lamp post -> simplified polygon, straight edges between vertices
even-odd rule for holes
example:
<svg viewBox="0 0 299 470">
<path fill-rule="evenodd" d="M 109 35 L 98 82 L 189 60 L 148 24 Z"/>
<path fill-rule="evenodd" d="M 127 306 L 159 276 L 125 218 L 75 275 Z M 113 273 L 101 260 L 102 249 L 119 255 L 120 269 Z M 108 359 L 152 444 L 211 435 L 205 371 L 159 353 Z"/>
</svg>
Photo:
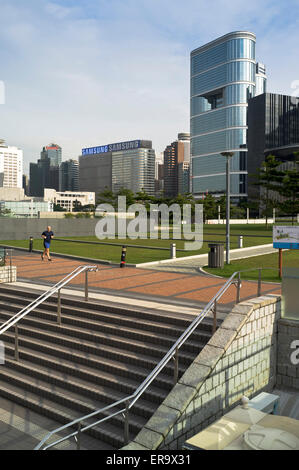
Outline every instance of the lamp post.
<svg viewBox="0 0 299 470">
<path fill-rule="evenodd" d="M 222 156 L 226 157 L 226 264 L 230 264 L 230 252 L 229 254 L 230 246 L 230 159 L 234 154 L 234 152 L 221 152 Z"/>
</svg>

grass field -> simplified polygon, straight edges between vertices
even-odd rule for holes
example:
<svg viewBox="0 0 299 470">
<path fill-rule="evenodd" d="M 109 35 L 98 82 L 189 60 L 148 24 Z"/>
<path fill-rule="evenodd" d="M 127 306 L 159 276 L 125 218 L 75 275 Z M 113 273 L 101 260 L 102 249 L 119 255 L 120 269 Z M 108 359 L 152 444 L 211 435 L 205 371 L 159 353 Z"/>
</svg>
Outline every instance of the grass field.
<svg viewBox="0 0 299 470">
<path fill-rule="evenodd" d="M 67 254 L 103 260 L 108 260 L 119 263 L 121 254 L 121 246 L 113 246 L 119 244 L 152 247 L 152 249 L 128 247 L 126 262 L 134 264 L 167 259 L 170 257 L 169 251 L 171 243 L 176 243 L 177 250 L 184 250 L 184 240 L 144 239 L 130 240 L 132 239 L 121 239 L 103 240 L 103 242 L 107 242 L 111 245 L 101 244 L 96 245 L 75 243 L 66 241 L 60 241 L 54 239 L 51 246 L 51 251 L 54 253 Z M 271 225 L 268 229 L 263 225 L 259 226 L 255 225 L 231 225 L 231 249 L 238 248 L 238 235 L 243 235 L 243 247 L 272 243 L 272 238 L 265 238 L 265 236 L 272 237 L 272 229 Z M 191 251 L 177 251 L 177 257 L 190 256 L 209 252 L 208 242 L 216 241 L 225 243 L 225 225 L 204 225 L 204 242 L 201 250 Z M 7 240 L 2 240 L 0 244 L 28 248 L 29 244 L 29 240 L 21 240 L 17 241 Z M 89 237 L 71 238 L 73 240 L 92 241 L 97 242 L 101 241 L 94 236 Z M 43 243 L 41 238 L 34 240 L 34 249 L 43 250 Z M 167 248 L 165 250 L 153 249 L 154 247 L 163 248 Z M 58 238 L 60 234 L 55 234 Z M 66 240 L 69 238 L 62 237 Z"/>
<path fill-rule="evenodd" d="M 263 268 L 270 268 L 262 271 L 262 280 L 267 281 L 280 282 L 278 270 L 278 249 L 276 253 L 247 258 L 240 260 L 232 261 L 230 265 L 225 265 L 223 269 L 205 267 L 204 270 L 209 273 L 224 277 L 230 277 L 234 272 L 249 269 L 262 267 Z M 287 251 L 283 251 L 283 267 L 295 267 L 299 268 L 299 250 L 289 250 Z M 258 270 L 240 274 L 242 279 L 254 280 L 258 280 Z"/>
</svg>

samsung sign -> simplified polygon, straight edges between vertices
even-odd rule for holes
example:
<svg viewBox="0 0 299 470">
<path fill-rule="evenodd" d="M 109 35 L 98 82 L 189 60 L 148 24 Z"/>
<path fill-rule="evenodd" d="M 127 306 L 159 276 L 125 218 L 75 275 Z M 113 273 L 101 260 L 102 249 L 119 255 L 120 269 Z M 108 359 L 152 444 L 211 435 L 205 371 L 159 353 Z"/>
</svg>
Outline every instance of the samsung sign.
<svg viewBox="0 0 299 470">
<path fill-rule="evenodd" d="M 141 144 L 141 140 L 132 140 L 134 141 L 130 141 L 124 142 L 111 144 L 107 145 L 88 148 L 82 149 L 82 155 L 90 155 L 102 153 L 114 152 L 126 150 L 130 150 L 140 148 Z"/>
</svg>

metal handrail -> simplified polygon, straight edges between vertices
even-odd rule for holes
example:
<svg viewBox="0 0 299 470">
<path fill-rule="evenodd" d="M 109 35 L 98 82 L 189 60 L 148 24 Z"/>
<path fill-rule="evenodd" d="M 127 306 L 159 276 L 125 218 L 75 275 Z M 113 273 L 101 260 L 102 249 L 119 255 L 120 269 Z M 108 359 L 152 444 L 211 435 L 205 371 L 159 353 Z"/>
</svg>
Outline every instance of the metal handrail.
<svg viewBox="0 0 299 470">
<path fill-rule="evenodd" d="M 77 419 L 48 433 L 42 441 L 36 446 L 34 450 L 46 450 L 72 437 L 78 438 L 77 443 L 77 448 L 80 449 L 80 439 L 81 433 L 117 415 L 126 413 L 126 418 L 128 413 L 128 412 L 153 381 L 173 357 L 175 360 L 175 373 L 174 382 L 177 383 L 178 373 L 178 351 L 185 342 L 213 307 L 215 307 L 217 302 L 232 284 L 236 284 L 235 278 L 238 272 L 235 272 L 214 296 L 201 312 L 193 321 L 166 354 L 159 363 L 132 395 L 128 396 L 121 400 L 101 409 Z M 96 422 L 82 428 L 81 426 L 83 422 L 90 418 L 103 413 L 109 409 L 117 406 L 125 402 L 127 405 L 125 409 L 119 410 L 111 415 L 102 418 Z M 73 427 L 78 424 L 78 429 L 72 433 L 53 442 L 44 447 L 44 444 L 54 435 L 70 427 Z M 128 430 L 128 421 L 125 424 L 125 444 L 127 444 L 129 439 Z"/>
<path fill-rule="evenodd" d="M 79 266 L 73 271 L 66 276 L 51 288 L 29 304 L 8 320 L 1 325 L 0 330 L 0 336 L 10 328 L 15 325 L 15 334 L 16 338 L 15 343 L 15 357 L 17 360 L 19 356 L 18 349 L 18 325 L 19 321 L 27 315 L 51 296 L 57 292 L 58 294 L 58 305 L 57 309 L 58 319 L 58 323 L 61 323 L 61 303 L 60 290 L 72 280 L 80 274 L 85 272 L 85 300 L 88 301 L 88 280 L 87 273 L 90 271 L 97 271 L 99 267 L 95 266 L 88 265 L 84 266 Z"/>
<path fill-rule="evenodd" d="M 81 433 L 96 426 L 113 417 L 122 414 L 125 419 L 125 435 L 124 444 L 126 445 L 129 441 L 128 415 L 129 411 L 140 397 L 154 380 L 171 359 L 175 360 L 174 385 L 177 381 L 178 377 L 178 352 L 179 350 L 201 322 L 212 309 L 214 314 L 213 332 L 216 332 L 216 307 L 218 301 L 231 285 L 237 286 L 237 302 L 239 301 L 241 284 L 240 273 L 248 270 L 234 272 L 231 276 L 209 302 L 206 306 L 187 328 L 154 369 L 136 390 L 133 394 L 113 403 L 106 407 L 77 419 L 48 433 L 43 439 L 33 450 L 46 450 L 64 441 L 74 437 L 77 442 L 77 449 L 80 449 Z M 94 423 L 82 427 L 82 423 L 89 419 L 105 412 L 126 402 L 126 407 L 119 410 L 112 414 L 98 420 Z M 54 435 L 70 427 L 75 427 L 77 424 L 77 430 L 43 447 L 46 442 Z M 259 270 L 258 296 L 260 294 L 260 288 L 261 270 L 271 268 L 252 268 L 247 271 L 255 270 Z M 237 275 L 239 279 L 235 279 Z"/>
</svg>

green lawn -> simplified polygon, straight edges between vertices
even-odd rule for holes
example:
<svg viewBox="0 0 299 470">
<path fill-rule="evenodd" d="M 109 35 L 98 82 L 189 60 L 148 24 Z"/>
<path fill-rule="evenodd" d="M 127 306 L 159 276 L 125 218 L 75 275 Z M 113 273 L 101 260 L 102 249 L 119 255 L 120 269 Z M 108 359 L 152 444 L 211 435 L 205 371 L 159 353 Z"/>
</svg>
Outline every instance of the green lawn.
<svg viewBox="0 0 299 470">
<path fill-rule="evenodd" d="M 120 262 L 121 250 L 121 246 L 113 246 L 114 244 L 135 245 L 153 247 L 159 247 L 168 248 L 165 250 L 151 249 L 128 247 L 126 261 L 133 264 L 168 259 L 170 250 L 169 250 L 171 243 L 175 243 L 178 250 L 184 250 L 184 240 L 144 239 L 130 240 L 132 239 L 120 239 L 102 240 L 112 245 L 100 244 L 94 245 L 60 241 L 54 239 L 52 243 L 51 248 L 54 253 L 67 254 L 115 262 Z M 272 236 L 272 229 L 271 225 L 267 230 L 264 225 L 260 226 L 254 225 L 243 225 L 231 225 L 231 249 L 238 248 L 238 238 L 236 235 L 243 235 L 243 247 L 272 243 L 272 238 L 264 238 L 264 236 Z M 191 251 L 177 251 L 177 257 L 190 256 L 209 252 L 208 241 L 216 241 L 225 243 L 225 225 L 204 225 L 204 242 L 201 250 Z M 12 241 L 10 240 L 2 240 L 0 244 L 29 248 L 29 240 Z M 94 235 L 89 237 L 71 238 L 74 240 L 91 241 L 100 242 Z M 43 250 L 43 244 L 41 238 L 34 240 L 34 249 Z M 246 235 L 255 235 L 255 237 L 246 237 Z"/>
<path fill-rule="evenodd" d="M 225 277 L 230 277 L 234 272 L 262 267 L 263 268 L 272 268 L 270 269 L 266 269 L 262 271 L 262 280 L 267 281 L 280 282 L 278 270 L 278 249 L 276 253 L 247 258 L 240 260 L 232 261 L 230 265 L 225 265 L 223 269 L 205 267 L 204 270 L 212 274 Z M 283 251 L 283 267 L 299 267 L 299 250 L 290 250 L 288 251 Z M 242 279 L 254 280 L 258 280 L 258 270 L 240 274 Z"/>
</svg>

